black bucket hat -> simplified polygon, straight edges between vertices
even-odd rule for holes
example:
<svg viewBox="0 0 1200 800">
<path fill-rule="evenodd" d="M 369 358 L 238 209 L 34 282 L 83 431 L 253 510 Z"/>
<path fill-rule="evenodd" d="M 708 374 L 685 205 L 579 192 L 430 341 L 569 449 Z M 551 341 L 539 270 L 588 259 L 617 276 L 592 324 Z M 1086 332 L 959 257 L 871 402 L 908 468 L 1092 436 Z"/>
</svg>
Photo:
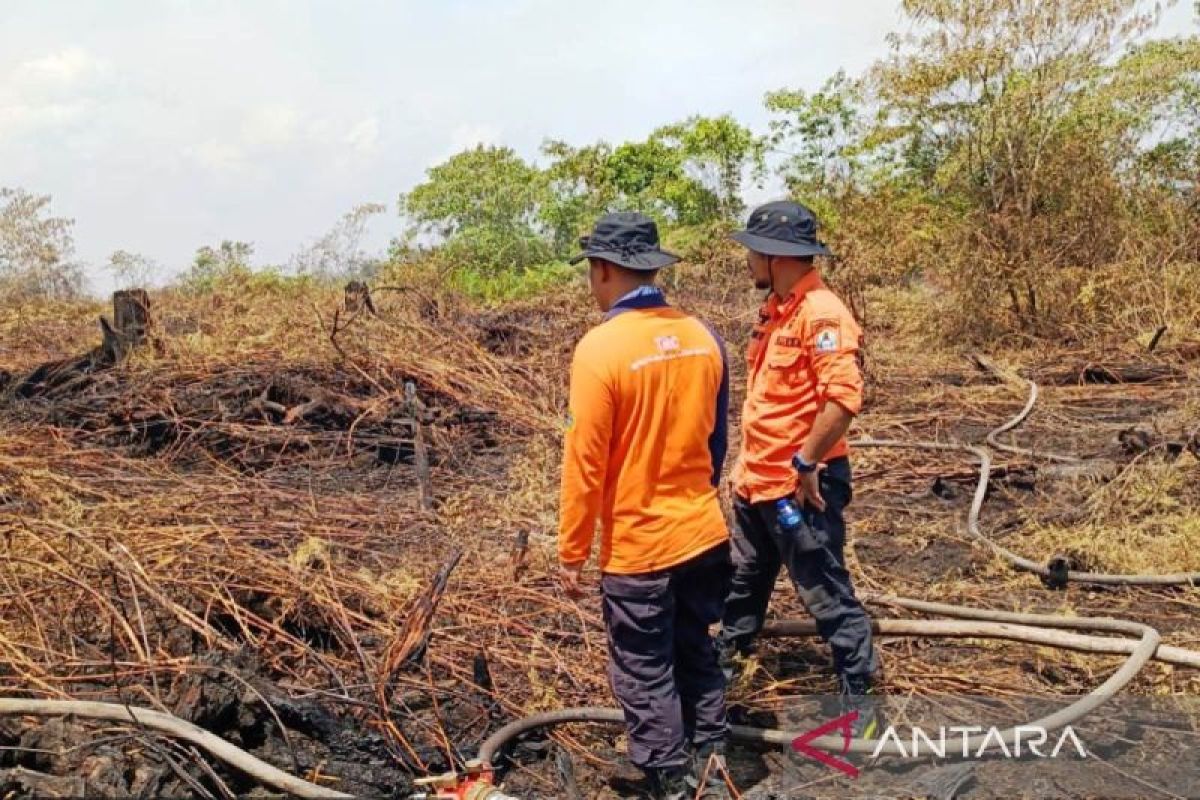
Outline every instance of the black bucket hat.
<svg viewBox="0 0 1200 800">
<path fill-rule="evenodd" d="M 580 238 L 580 245 L 584 252 L 571 259 L 570 263 L 575 264 L 586 258 L 602 259 L 632 270 L 654 271 L 678 262 L 680 257 L 660 249 L 658 230 L 655 222 L 643 214 L 630 212 L 604 214 L 597 222 L 591 235 Z"/>
<path fill-rule="evenodd" d="M 749 217 L 746 230 L 732 234 L 732 238 L 753 251 L 772 256 L 786 256 L 799 257 L 832 255 L 831 251 L 817 239 L 818 223 L 812 211 L 803 205 L 792 201 L 775 201 L 760 206 L 753 210 Z"/>
</svg>

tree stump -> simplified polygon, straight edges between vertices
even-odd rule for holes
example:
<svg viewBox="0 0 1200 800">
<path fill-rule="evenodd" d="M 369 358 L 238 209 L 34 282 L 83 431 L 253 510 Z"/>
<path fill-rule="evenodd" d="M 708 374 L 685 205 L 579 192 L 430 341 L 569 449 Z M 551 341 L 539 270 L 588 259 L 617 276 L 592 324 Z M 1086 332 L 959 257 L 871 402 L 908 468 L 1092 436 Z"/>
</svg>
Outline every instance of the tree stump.
<svg viewBox="0 0 1200 800">
<path fill-rule="evenodd" d="M 98 320 L 102 335 L 102 343 L 83 355 L 43 363 L 15 384 L 12 393 L 19 398 L 45 396 L 78 388 L 95 373 L 120 364 L 125 361 L 131 351 L 145 342 L 151 323 L 148 296 L 144 290 L 127 290 L 114 293 L 113 300 L 115 327 L 102 315 Z"/>
<path fill-rule="evenodd" d="M 131 348 L 141 345 L 145 340 L 152 323 L 150 312 L 150 300 L 146 291 L 142 289 L 116 291 L 113 296 L 114 320 L 114 327 L 117 333 L 124 338 Z"/>
<path fill-rule="evenodd" d="M 365 310 L 374 315 L 377 313 L 371 296 L 369 287 L 365 282 L 356 280 L 346 284 L 344 306 L 347 312 L 354 313 Z"/>
</svg>

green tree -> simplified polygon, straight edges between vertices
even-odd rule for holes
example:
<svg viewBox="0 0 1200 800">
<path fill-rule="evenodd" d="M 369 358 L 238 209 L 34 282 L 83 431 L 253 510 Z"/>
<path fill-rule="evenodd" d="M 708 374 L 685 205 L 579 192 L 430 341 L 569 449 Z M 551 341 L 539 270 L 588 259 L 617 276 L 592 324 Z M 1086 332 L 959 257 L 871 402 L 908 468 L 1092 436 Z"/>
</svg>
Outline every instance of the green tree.
<svg viewBox="0 0 1200 800">
<path fill-rule="evenodd" d="M 252 272 L 251 261 L 254 249 L 253 244 L 239 241 L 224 240 L 217 247 L 203 246 L 197 250 L 191 265 L 181 278 L 181 286 L 192 291 L 211 291 L 215 285 L 223 281 L 241 276 L 249 276 Z"/>
<path fill-rule="evenodd" d="M 741 189 L 747 174 L 759 178 L 764 172 L 764 142 L 729 117 L 695 118 L 660 128 L 644 140 L 625 142 L 615 146 L 603 141 L 577 148 L 557 140 L 545 143 L 542 153 L 548 158 L 546 193 L 539 213 L 557 248 L 569 247 L 599 214 L 612 211 L 639 211 L 654 218 L 665 227 L 694 226 L 722 220 L 733 221 L 742 211 Z"/>
<path fill-rule="evenodd" d="M 782 158 L 776 170 L 793 195 L 810 199 L 819 198 L 832 199 L 842 195 L 863 178 L 862 173 L 865 167 L 867 127 L 861 82 L 852 81 L 841 70 L 816 92 L 808 93 L 801 90 L 781 90 L 767 94 L 765 104 L 772 115 L 768 140 L 770 149 Z"/>
<path fill-rule="evenodd" d="M 575 250 L 578 239 L 599 215 L 617 208 L 621 194 L 614 182 L 609 167 L 613 152 L 612 146 L 604 141 L 581 147 L 574 147 L 562 141 L 550 140 L 543 144 L 541 152 L 550 162 L 545 171 L 546 180 L 545 193 L 539 208 L 539 218 L 542 226 L 548 231 L 555 253 L 565 255 Z"/>
<path fill-rule="evenodd" d="M 71 232 L 74 223 L 72 219 L 50 216 L 49 211 L 51 196 L 36 195 L 19 188 L 0 188 L 0 290 L 9 294 L 61 298 L 74 296 L 82 291 L 83 275 L 81 266 L 73 260 L 74 244 Z"/>
<path fill-rule="evenodd" d="M 447 161 L 428 170 L 427 180 L 399 199 L 401 212 L 410 221 L 409 238 L 431 235 L 444 241 L 443 253 L 467 268 L 486 273 L 525 268 L 546 261 L 550 256 L 550 248 L 538 228 L 537 212 L 545 190 L 546 180 L 541 170 L 525 162 L 510 148 L 480 146 L 453 156 Z"/>
<path fill-rule="evenodd" d="M 1140 159 L 1158 116 L 1197 69 L 1194 43 L 1143 43 L 1158 14 L 1135 0 L 961 0 L 904 0 L 913 33 L 895 38 L 893 55 L 874 69 L 870 84 L 884 120 L 871 136 L 874 144 L 894 151 L 911 180 L 937 204 L 945 224 L 934 245 L 941 276 L 955 292 L 965 319 L 997 320 L 1000 307 L 1024 330 L 1052 327 L 1063 303 L 1044 303 L 1042 295 L 1060 282 L 1066 269 L 1110 263 L 1128 239 L 1130 219 L 1126 194 L 1142 180 L 1130 167 Z"/>
<path fill-rule="evenodd" d="M 1126 152 L 1124 163 L 1128 174 L 1150 178 L 1163 188 L 1194 199 L 1200 179 L 1200 37 L 1148 42 L 1128 53 L 1113 71 L 1113 80 L 1096 102 L 1111 101 L 1116 112 L 1131 116 L 1130 129 L 1139 139 L 1137 146 Z"/>
<path fill-rule="evenodd" d="M 718 117 L 692 117 L 682 122 L 660 128 L 651 136 L 651 141 L 664 144 L 673 151 L 677 163 L 688 176 L 707 191 L 700 193 L 688 188 L 693 197 L 704 200 L 688 208 L 688 215 L 696 222 L 710 221 L 713 215 L 725 222 L 735 222 L 745 210 L 741 194 L 746 176 L 758 182 L 765 174 L 765 156 L 767 141 L 739 123 L 730 114 Z"/>
<path fill-rule="evenodd" d="M 895 285 L 916 275 L 928 259 L 929 243 L 938 223 L 929 196 L 905 171 L 893 143 L 878 134 L 876 111 L 868 100 L 869 87 L 863 79 L 852 80 L 839 71 L 815 92 L 788 89 L 769 93 L 764 102 L 772 117 L 769 123 L 768 147 L 775 159 L 776 171 L 793 197 L 814 209 L 822 223 L 822 235 L 837 255 L 837 276 L 841 289 L 852 296 L 872 286 Z"/>
<path fill-rule="evenodd" d="M 622 143 L 614 149 L 607 163 L 607 175 L 618 196 L 618 210 L 640 211 L 670 224 L 679 225 L 698 224 L 714 216 L 718 207 L 718 198 L 697 179 L 687 174 L 685 167 L 685 157 L 678 144 L 658 136 L 651 136 L 647 141 Z"/>
</svg>

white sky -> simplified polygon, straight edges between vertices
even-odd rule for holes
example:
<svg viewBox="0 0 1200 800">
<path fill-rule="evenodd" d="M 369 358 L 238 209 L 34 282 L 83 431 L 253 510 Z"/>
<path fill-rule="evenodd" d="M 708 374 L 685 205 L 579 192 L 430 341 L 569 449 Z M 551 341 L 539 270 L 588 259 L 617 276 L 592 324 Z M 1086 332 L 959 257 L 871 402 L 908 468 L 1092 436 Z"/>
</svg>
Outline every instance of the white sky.
<svg viewBox="0 0 1200 800">
<path fill-rule="evenodd" d="M 53 213 L 75 218 L 78 256 L 90 265 L 97 290 L 109 286 L 102 265 L 116 248 L 147 254 L 173 272 L 188 264 L 196 247 L 228 238 L 255 242 L 257 263 L 280 263 L 330 227 L 340 215 L 362 201 L 393 204 L 397 195 L 421 180 L 426 168 L 478 142 L 505 144 L 532 158 L 545 137 L 579 143 L 628 140 L 692 114 L 731 113 L 758 130 L 765 129 L 764 93 L 784 87 L 814 89 L 840 67 L 853 74 L 886 53 L 885 34 L 900 24 L 895 0 L 508 0 L 0 0 L 0 184 L 53 195 Z M 1194 31 L 1192 2 L 1168 10 L 1161 35 Z M 394 211 L 376 225 L 372 239 L 382 243 L 400 227 Z"/>
</svg>

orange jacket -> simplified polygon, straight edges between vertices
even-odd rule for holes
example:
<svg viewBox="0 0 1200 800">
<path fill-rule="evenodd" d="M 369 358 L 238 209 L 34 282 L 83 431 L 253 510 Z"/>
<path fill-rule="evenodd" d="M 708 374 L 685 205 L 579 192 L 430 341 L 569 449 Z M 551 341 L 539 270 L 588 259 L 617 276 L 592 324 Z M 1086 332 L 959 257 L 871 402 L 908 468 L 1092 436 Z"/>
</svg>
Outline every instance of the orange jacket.
<svg viewBox="0 0 1200 800">
<path fill-rule="evenodd" d="M 571 371 L 570 401 L 571 420 L 566 431 L 560 502 L 559 558 L 565 565 L 585 562 L 591 551 L 597 518 L 601 522 L 600 570 L 611 574 L 637 574 L 675 566 L 729 538 L 716 490 L 724 457 L 728 382 L 723 343 L 704 323 L 666 305 L 661 291 L 648 286 L 623 297 L 600 325 L 587 333 L 576 348 Z"/>
<path fill-rule="evenodd" d="M 741 452 L 733 477 L 736 494 L 754 502 L 778 499 L 795 491 L 798 476 L 790 461 L 810 433 L 816 416 L 826 401 L 834 401 L 856 416 L 862 408 L 863 382 L 857 359 L 862 332 L 849 310 L 824 284 L 815 269 L 799 281 L 782 304 L 773 293 L 760 312 L 760 323 L 754 330 L 748 352 L 747 392 L 743 407 Z M 827 460 L 848 454 L 848 445 L 844 437 L 823 457 Z"/>
</svg>

